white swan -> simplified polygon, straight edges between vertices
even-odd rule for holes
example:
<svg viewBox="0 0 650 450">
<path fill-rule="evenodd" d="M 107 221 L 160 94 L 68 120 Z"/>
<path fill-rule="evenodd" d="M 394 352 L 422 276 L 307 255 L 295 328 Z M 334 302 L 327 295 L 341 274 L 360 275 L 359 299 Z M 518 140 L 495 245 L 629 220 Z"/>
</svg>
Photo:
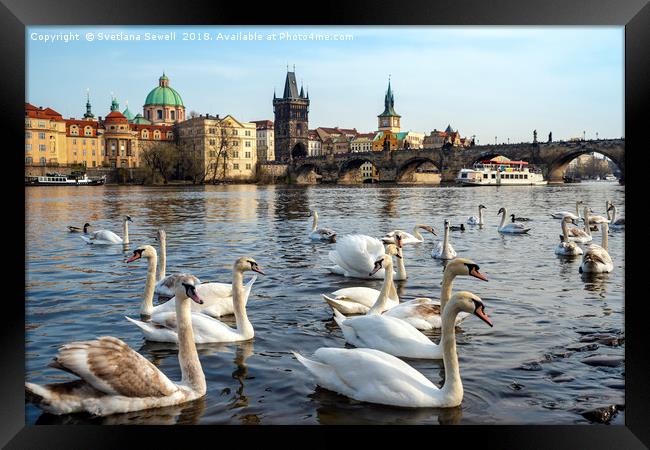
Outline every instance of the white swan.
<svg viewBox="0 0 650 450">
<path fill-rule="evenodd" d="M 166 232 L 162 229 L 157 230 L 157 237 L 160 247 L 159 269 L 157 275 L 157 281 L 154 289 L 154 293 L 164 297 L 174 297 L 174 286 L 177 278 L 187 275 L 186 273 L 173 274 L 166 276 Z M 195 283 L 199 284 L 202 282 L 197 278 Z"/>
<path fill-rule="evenodd" d="M 435 359 L 440 359 L 442 355 L 441 348 L 410 324 L 400 319 L 380 314 L 385 310 L 392 281 L 391 276 L 386 276 L 381 293 L 367 315 L 358 316 L 347 318 L 335 309 L 334 314 L 334 319 L 341 329 L 347 343 L 360 347 L 377 349 L 395 356 L 412 358 Z M 392 273 L 393 265 L 391 255 L 384 255 L 375 262 L 373 272 L 384 268 L 388 274 Z"/>
<path fill-rule="evenodd" d="M 463 388 L 460 375 L 456 350 L 454 318 L 461 311 L 474 314 L 491 326 L 491 321 L 485 313 L 482 300 L 477 296 L 468 292 L 463 291 L 454 295 L 443 313 L 443 327 L 441 343 L 445 373 L 444 387 L 439 388 L 419 372 L 398 358 L 378 350 L 363 348 L 348 349 L 342 348 L 319 348 L 310 359 L 305 357 L 296 352 L 292 352 L 298 361 L 305 366 L 316 379 L 318 385 L 356 400 L 373 403 L 403 407 L 454 407 L 461 404 L 463 397 Z"/>
<path fill-rule="evenodd" d="M 568 232 L 568 223 L 573 221 L 568 215 L 561 221 L 562 233 L 560 236 L 560 242 L 555 250 L 555 254 L 568 256 L 581 255 L 583 254 L 583 250 L 574 242 L 570 242 Z"/>
<path fill-rule="evenodd" d="M 467 224 L 472 225 L 484 225 L 483 216 L 483 209 L 488 209 L 483 205 L 482 204 L 478 206 L 479 215 L 478 216 L 472 216 L 468 217 L 467 222 Z"/>
<path fill-rule="evenodd" d="M 315 240 L 325 240 L 331 242 L 336 242 L 336 234 L 333 230 L 326 228 L 318 228 L 318 216 L 317 211 L 313 210 L 310 214 L 313 218 L 312 229 L 309 235 L 310 239 Z"/>
<path fill-rule="evenodd" d="M 157 258 L 155 247 L 144 245 L 134 250 L 132 256 L 126 260 L 127 264 L 144 257 L 148 262 L 147 276 L 140 311 L 142 317 L 148 319 L 152 316 L 175 311 L 175 297 L 154 307 L 153 303 Z M 201 305 L 192 302 L 192 311 L 203 313 L 216 318 L 233 313 L 233 287 L 230 283 L 200 283 L 196 288 L 203 301 Z M 245 296 L 249 295 L 256 278 L 254 275 L 245 286 Z M 199 279 L 189 274 L 194 279 L 195 284 L 199 284 Z"/>
<path fill-rule="evenodd" d="M 384 268 L 373 275 L 368 275 L 373 269 L 375 261 L 385 254 L 384 246 L 380 240 L 366 235 L 345 235 L 336 242 L 335 250 L 330 251 L 328 255 L 330 260 L 335 266 L 326 267 L 330 272 L 348 277 L 369 279 L 367 278 L 378 278 L 380 279 L 384 277 Z"/>
<path fill-rule="evenodd" d="M 86 243 L 100 245 L 123 244 L 129 244 L 128 225 L 129 221 L 133 222 L 132 218 L 128 215 L 124 217 L 123 226 L 123 232 L 124 238 L 121 238 L 113 232 L 108 230 L 99 230 L 88 234 L 88 236 L 80 236 Z"/>
<path fill-rule="evenodd" d="M 442 318 L 441 313 L 451 297 L 453 282 L 456 276 L 471 276 L 484 281 L 488 281 L 487 276 L 479 271 L 479 267 L 474 261 L 463 258 L 455 258 L 448 263 L 444 269 L 441 290 L 440 300 L 434 300 L 427 298 L 417 298 L 413 300 L 400 303 L 386 311 L 384 315 L 401 319 L 409 323 L 420 330 L 440 329 L 442 325 Z M 461 312 L 456 317 L 456 325 L 459 325 L 468 315 Z"/>
<path fill-rule="evenodd" d="M 496 215 L 503 214 L 500 225 L 499 224 L 498 231 L 500 233 L 505 233 L 518 234 L 527 233 L 532 228 L 526 228 L 523 224 L 519 223 L 510 223 L 506 224 L 506 217 L 508 216 L 506 208 L 502 207 Z"/>
<path fill-rule="evenodd" d="M 579 200 L 580 201 L 576 201 L 576 214 L 574 215 L 573 213 L 566 211 L 560 211 L 549 214 L 554 218 L 557 219 L 562 219 L 566 216 L 568 216 L 575 220 L 579 220 L 581 218 L 580 215 L 579 207 L 583 202 Z"/>
<path fill-rule="evenodd" d="M 449 233 L 449 221 L 445 219 L 444 224 L 445 231 L 444 232 L 444 237 L 442 242 L 438 242 L 436 246 L 432 251 L 432 257 L 437 259 L 441 259 L 448 260 L 455 258 L 457 254 L 449 241 L 450 240 Z"/>
<path fill-rule="evenodd" d="M 337 290 L 332 293 L 333 297 L 322 294 L 323 299 L 328 303 L 333 310 L 337 310 L 344 315 L 359 314 L 365 314 L 369 312 L 377 302 L 381 292 L 375 289 L 366 287 L 350 287 Z M 385 303 L 377 307 L 383 306 L 379 313 L 391 308 L 399 303 L 399 298 L 393 282 L 393 277 L 384 277 L 384 281 L 382 286 L 382 290 L 386 289 L 387 297 Z M 386 245 L 386 254 L 397 257 L 403 266 L 401 250 L 392 244 Z"/>
<path fill-rule="evenodd" d="M 610 223 L 609 215 L 608 217 L 604 217 L 604 216 L 590 214 L 589 219 L 589 224 L 592 225 L 596 225 L 604 223 Z M 590 208 L 588 212 L 593 213 L 593 209 Z"/>
<path fill-rule="evenodd" d="M 416 224 L 413 229 L 413 234 L 408 233 L 402 230 L 394 230 L 388 233 L 381 239 L 383 243 L 390 244 L 396 244 L 395 237 L 395 233 L 401 233 L 402 237 L 402 245 L 421 243 L 424 241 L 424 237 L 419 233 L 418 229 L 422 229 L 437 236 L 435 229 L 430 226 L 422 224 Z"/>
<path fill-rule="evenodd" d="M 236 325 L 235 329 L 214 318 L 199 312 L 193 312 L 191 316 L 192 326 L 194 330 L 194 338 L 196 343 L 218 343 L 244 341 L 254 338 L 254 329 L 247 316 L 246 307 L 248 297 L 245 292 L 242 280 L 244 271 L 253 271 L 264 274 L 255 260 L 249 257 L 239 257 L 233 265 L 233 302 Z M 175 312 L 166 312 L 153 315 L 150 322 L 144 322 L 125 317 L 139 327 L 147 340 L 161 342 L 178 342 L 178 335 L 176 330 L 177 322 Z"/>
<path fill-rule="evenodd" d="M 588 224 L 589 212 L 589 208 L 584 206 L 584 216 L 582 218 L 584 225 L 584 230 L 580 230 L 578 227 L 567 228 L 567 235 L 570 241 L 584 244 L 592 241 L 593 237 L 591 233 L 591 228 Z M 569 219 L 571 217 L 567 216 Z"/>
<path fill-rule="evenodd" d="M 28 398 L 43 410 L 56 415 L 83 412 L 101 416 L 180 404 L 202 397 L 206 392 L 206 383 L 194 341 L 191 318 L 190 300 L 201 303 L 200 296 L 196 293 L 193 278 L 179 278 L 174 289 L 178 300 L 176 307 L 179 329 L 179 364 L 181 368 L 181 382 L 174 383 L 152 363 L 132 349 L 120 339 L 108 336 L 89 341 L 72 342 L 61 347 L 51 366 L 77 375 L 81 380 L 43 385 L 26 382 L 25 387 Z"/>
<path fill-rule="evenodd" d="M 621 229 L 625 228 L 625 218 L 623 217 L 616 217 L 617 211 L 615 205 L 609 201 L 609 205 L 607 210 L 608 214 L 608 219 L 609 217 L 609 211 L 612 211 L 612 215 L 610 219 L 610 223 L 611 223 L 610 227 L 613 229 Z"/>
<path fill-rule="evenodd" d="M 582 259 L 582 262 L 579 268 L 579 273 L 607 273 L 612 271 L 614 267 L 613 262 L 608 252 L 608 223 L 605 222 L 601 224 L 602 239 L 601 247 L 595 244 L 591 244 L 587 247 Z"/>
</svg>

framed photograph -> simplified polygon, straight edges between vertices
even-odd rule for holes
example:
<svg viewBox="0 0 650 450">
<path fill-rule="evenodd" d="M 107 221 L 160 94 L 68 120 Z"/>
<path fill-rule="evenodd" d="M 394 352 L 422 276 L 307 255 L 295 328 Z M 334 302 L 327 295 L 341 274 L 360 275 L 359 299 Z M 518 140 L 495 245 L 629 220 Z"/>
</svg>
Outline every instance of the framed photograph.
<svg viewBox="0 0 650 450">
<path fill-rule="evenodd" d="M 213 439 L 216 424 L 220 438 L 244 439 L 242 425 L 256 425 L 256 438 L 278 434 L 313 440 L 332 431 L 397 441 L 409 436 L 469 440 L 488 448 L 646 448 L 650 443 L 646 309 L 643 278 L 642 200 L 633 203 L 645 144 L 641 114 L 648 103 L 650 5 L 644 0 L 548 3 L 538 1 L 373 3 L 299 4 L 252 6 L 209 2 L 181 5 L 176 2 L 4 1 L 0 9 L 4 66 L 4 128 L 12 138 L 7 238 L 10 260 L 5 279 L 17 292 L 5 302 L 2 444 L 10 448 L 116 448 L 138 440 L 168 446 L 171 436 Z M 145 427 L 141 425 L 190 425 L 194 427 Z M 24 166 L 22 185 L 15 167 Z"/>
</svg>

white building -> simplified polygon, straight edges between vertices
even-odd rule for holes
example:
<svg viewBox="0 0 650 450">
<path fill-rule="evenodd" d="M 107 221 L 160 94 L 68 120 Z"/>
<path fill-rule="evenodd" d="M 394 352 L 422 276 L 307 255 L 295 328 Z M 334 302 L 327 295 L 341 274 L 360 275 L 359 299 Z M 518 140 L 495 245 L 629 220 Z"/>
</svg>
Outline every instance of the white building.
<svg viewBox="0 0 650 450">
<path fill-rule="evenodd" d="M 350 152 L 369 152 L 373 150 L 373 141 L 376 133 L 367 133 L 365 134 L 359 134 L 351 141 L 350 146 Z"/>
<path fill-rule="evenodd" d="M 316 130 L 309 130 L 308 137 L 308 156 L 322 156 L 322 142 Z"/>
<path fill-rule="evenodd" d="M 260 121 L 252 121 L 256 126 L 257 154 L 257 160 L 260 162 L 271 161 L 275 160 L 274 143 L 274 125 L 272 121 L 268 120 L 264 120 Z"/>
</svg>

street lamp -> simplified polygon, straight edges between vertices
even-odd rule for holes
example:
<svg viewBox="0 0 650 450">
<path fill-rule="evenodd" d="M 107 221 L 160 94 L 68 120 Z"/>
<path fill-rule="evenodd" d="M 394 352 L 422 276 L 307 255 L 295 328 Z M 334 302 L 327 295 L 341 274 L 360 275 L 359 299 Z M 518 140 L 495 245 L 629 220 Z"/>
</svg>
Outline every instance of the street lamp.
<svg viewBox="0 0 650 450">
<path fill-rule="evenodd" d="M 508 144 L 510 144 L 510 138 L 509 137 L 507 138 Z"/>
<path fill-rule="evenodd" d="M 497 136 L 495 136 L 495 145 L 497 145 Z"/>
<path fill-rule="evenodd" d="M 584 131 L 583 131 L 583 142 L 585 139 L 586 132 Z"/>
<path fill-rule="evenodd" d="M 596 132 L 596 137 L 598 141 L 598 132 Z"/>
</svg>

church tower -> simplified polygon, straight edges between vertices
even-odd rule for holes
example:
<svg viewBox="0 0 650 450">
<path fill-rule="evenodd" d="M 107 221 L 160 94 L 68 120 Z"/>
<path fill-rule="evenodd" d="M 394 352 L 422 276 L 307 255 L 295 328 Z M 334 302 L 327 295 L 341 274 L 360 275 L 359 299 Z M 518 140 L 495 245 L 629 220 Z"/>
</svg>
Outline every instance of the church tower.
<svg viewBox="0 0 650 450">
<path fill-rule="evenodd" d="M 394 98 L 389 78 L 388 88 L 385 97 L 385 109 L 378 117 L 378 131 L 389 131 L 392 133 L 400 133 L 400 116 L 394 111 Z"/>
<path fill-rule="evenodd" d="M 306 96 L 303 87 L 298 91 L 294 67 L 294 72 L 287 71 L 283 95 L 280 99 L 273 92 L 274 121 L 275 159 L 279 161 L 288 161 L 307 156 L 308 142 L 308 127 L 309 99 L 308 92 Z"/>
</svg>

